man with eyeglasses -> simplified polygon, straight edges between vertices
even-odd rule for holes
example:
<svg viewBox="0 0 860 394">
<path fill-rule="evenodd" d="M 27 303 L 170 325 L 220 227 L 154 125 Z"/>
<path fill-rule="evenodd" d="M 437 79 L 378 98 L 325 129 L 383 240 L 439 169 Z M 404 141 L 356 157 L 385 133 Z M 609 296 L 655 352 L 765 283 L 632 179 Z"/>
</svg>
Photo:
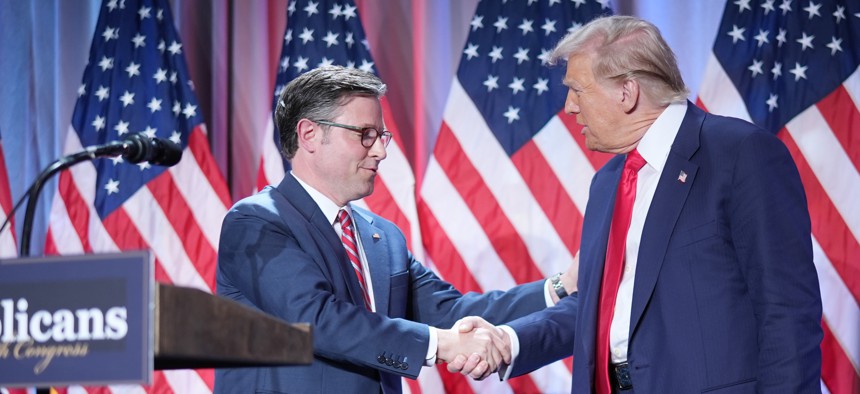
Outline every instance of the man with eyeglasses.
<svg viewBox="0 0 860 394">
<path fill-rule="evenodd" d="M 496 325 L 547 307 L 575 290 L 576 262 L 568 271 L 549 280 L 525 284 L 505 292 L 471 293 L 464 295 L 413 258 L 401 231 L 392 223 L 350 203 L 371 194 L 379 164 L 385 157 L 391 133 L 385 130 L 380 101 L 387 88 L 376 76 L 359 70 L 340 67 L 324 67 L 307 72 L 289 83 L 281 94 L 275 117 L 284 156 L 291 162 L 292 170 L 281 182 L 237 203 L 228 213 L 223 224 L 219 250 L 217 293 L 290 322 L 309 322 L 313 327 L 314 362 L 310 365 L 216 370 L 215 393 L 287 393 L 371 392 L 400 393 L 402 376 L 416 379 L 422 367 L 455 360 L 469 363 L 472 377 L 482 379 L 497 369 L 498 364 L 510 361 L 510 352 L 497 329 L 481 329 L 461 334 L 454 326 L 459 317 L 478 315 Z"/>
</svg>

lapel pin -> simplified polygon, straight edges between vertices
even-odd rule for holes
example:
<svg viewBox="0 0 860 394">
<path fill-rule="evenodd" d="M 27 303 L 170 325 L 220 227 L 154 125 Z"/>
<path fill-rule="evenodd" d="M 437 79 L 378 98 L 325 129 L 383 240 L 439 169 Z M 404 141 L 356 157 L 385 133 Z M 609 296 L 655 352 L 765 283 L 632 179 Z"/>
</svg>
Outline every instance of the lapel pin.
<svg viewBox="0 0 860 394">
<path fill-rule="evenodd" d="M 378 240 L 382 237 L 377 233 L 374 233 L 372 236 L 373 239 Z"/>
<path fill-rule="evenodd" d="M 679 182 L 684 183 L 686 182 L 687 175 L 684 171 L 680 171 L 678 178 L 677 178 Z"/>
</svg>

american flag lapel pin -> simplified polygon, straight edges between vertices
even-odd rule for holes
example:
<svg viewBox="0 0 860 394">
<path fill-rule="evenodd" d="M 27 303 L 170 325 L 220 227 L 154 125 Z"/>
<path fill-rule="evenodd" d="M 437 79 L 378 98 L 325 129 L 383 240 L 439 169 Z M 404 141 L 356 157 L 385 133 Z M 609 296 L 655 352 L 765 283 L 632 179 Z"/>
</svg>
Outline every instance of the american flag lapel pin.
<svg viewBox="0 0 860 394">
<path fill-rule="evenodd" d="M 678 178 L 677 178 L 680 183 L 685 183 L 686 181 L 687 175 L 684 171 L 680 171 Z"/>
<path fill-rule="evenodd" d="M 372 236 L 373 239 L 375 240 L 379 240 L 381 237 L 379 233 L 374 233 Z"/>
</svg>

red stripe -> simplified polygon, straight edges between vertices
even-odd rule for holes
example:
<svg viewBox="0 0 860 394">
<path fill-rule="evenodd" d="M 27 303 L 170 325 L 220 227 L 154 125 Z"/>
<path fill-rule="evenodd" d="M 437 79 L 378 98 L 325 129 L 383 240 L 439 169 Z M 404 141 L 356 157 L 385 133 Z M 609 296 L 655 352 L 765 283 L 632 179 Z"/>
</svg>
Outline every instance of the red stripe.
<svg viewBox="0 0 860 394">
<path fill-rule="evenodd" d="M 509 380 L 508 382 L 511 387 L 515 393 L 543 393 L 535 384 L 533 379 L 535 379 L 530 375 L 524 375 Z"/>
<path fill-rule="evenodd" d="M 60 174 L 59 185 L 59 194 L 64 202 L 69 219 L 79 238 L 85 253 L 92 253 L 93 251 L 89 238 L 90 206 L 82 197 L 74 182 L 70 172 L 66 171 Z"/>
<path fill-rule="evenodd" d="M 266 178 L 264 168 L 264 160 L 261 155 L 260 163 L 257 174 L 257 191 L 259 191 L 269 184 L 268 180 Z"/>
<path fill-rule="evenodd" d="M 58 249 L 53 236 L 51 227 L 49 225 L 46 235 L 45 241 L 44 254 L 47 256 L 59 255 Z"/>
<path fill-rule="evenodd" d="M 125 251 L 138 250 L 148 250 L 149 246 L 140 235 L 137 229 L 123 208 L 119 208 L 103 220 L 104 227 L 116 244 L 119 250 Z M 160 260 L 156 258 L 155 263 L 155 281 L 169 284 L 173 282 L 166 273 Z"/>
<path fill-rule="evenodd" d="M 446 393 L 456 393 L 460 394 L 473 393 L 472 389 L 468 382 L 467 377 L 458 373 L 453 373 L 449 372 L 444 364 L 437 365 L 437 367 Z"/>
<path fill-rule="evenodd" d="M 374 191 L 368 196 L 363 199 L 370 210 L 378 215 L 383 217 L 392 222 L 402 231 L 406 239 L 408 247 L 413 250 L 410 222 L 397 205 L 391 193 L 381 176 L 377 176 L 374 185 Z"/>
<path fill-rule="evenodd" d="M 164 373 L 160 371 L 153 371 L 153 384 L 150 386 L 145 386 L 147 393 L 156 394 L 171 394 L 175 393 L 175 392 L 164 375 Z"/>
<path fill-rule="evenodd" d="M 572 255 L 575 255 L 579 248 L 581 229 L 583 219 L 582 215 L 535 143 L 532 139 L 511 157 L 512 162 L 516 166 L 538 203 L 546 214 L 559 236 Z"/>
<path fill-rule="evenodd" d="M 443 121 L 437 141 L 434 155 L 444 171 L 486 233 L 492 245 L 514 279 L 518 283 L 532 282 L 543 277 L 528 252 L 526 245 L 487 186 L 446 123 Z"/>
<path fill-rule="evenodd" d="M 214 292 L 215 286 L 215 272 L 217 261 L 217 253 L 214 246 L 209 243 L 195 218 L 192 214 L 191 208 L 178 189 L 170 172 L 164 172 L 146 185 L 155 200 L 172 226 L 175 232 L 179 235 L 184 249 L 190 261 L 209 287 L 210 292 Z"/>
<path fill-rule="evenodd" d="M 208 387 L 210 391 L 214 391 L 214 369 L 200 369 L 196 371 Z"/>
<path fill-rule="evenodd" d="M 821 344 L 822 356 L 822 379 L 830 392 L 833 394 L 853 394 L 860 393 L 860 372 L 856 371 L 841 346 L 833 335 L 826 321 L 822 321 L 822 325 L 824 333 L 824 337 Z"/>
<path fill-rule="evenodd" d="M 412 394 L 422 394 L 422 391 L 420 385 L 417 380 L 412 379 L 408 378 L 404 378 L 402 382 L 405 382 L 409 389 Z"/>
<path fill-rule="evenodd" d="M 423 199 L 418 201 L 417 207 L 424 246 L 428 254 L 432 259 L 436 268 L 447 282 L 451 283 L 455 288 L 464 293 L 471 292 L 484 292 L 481 287 L 474 278 L 471 272 L 428 206 Z"/>
<path fill-rule="evenodd" d="M 229 190 L 219 169 L 212 156 L 207 139 L 199 124 L 192 132 L 189 137 L 188 149 L 190 149 L 201 170 L 214 191 L 225 207 L 230 207 L 232 204 Z"/>
<path fill-rule="evenodd" d="M 860 113 L 849 94 L 842 84 L 840 86 L 816 104 L 817 107 L 854 166 L 855 171 L 860 172 Z"/>
<path fill-rule="evenodd" d="M 112 391 L 107 387 L 102 387 L 86 386 L 82 388 L 89 394 L 112 394 Z"/>
<path fill-rule="evenodd" d="M 0 143 L 0 208 L 7 216 L 12 208 L 13 202 L 12 202 L 10 186 L 2 146 Z M 9 225 L 11 229 L 15 229 L 14 222 L 14 218 L 12 218 Z M 14 230 L 13 232 L 13 239 L 14 237 Z"/>
<path fill-rule="evenodd" d="M 798 168 L 806 193 L 813 234 L 835 269 L 857 302 L 860 303 L 860 246 L 840 214 L 832 202 L 790 134 L 784 129 L 778 134 L 782 141 L 786 144 Z"/>
<path fill-rule="evenodd" d="M 557 113 L 557 117 L 559 118 L 569 131 L 571 135 L 580 147 L 583 153 L 592 165 L 594 169 L 599 169 L 615 155 L 591 150 L 587 148 L 585 136 L 582 133 L 583 127 L 576 123 L 575 116 L 565 114 L 563 109 Z"/>
</svg>

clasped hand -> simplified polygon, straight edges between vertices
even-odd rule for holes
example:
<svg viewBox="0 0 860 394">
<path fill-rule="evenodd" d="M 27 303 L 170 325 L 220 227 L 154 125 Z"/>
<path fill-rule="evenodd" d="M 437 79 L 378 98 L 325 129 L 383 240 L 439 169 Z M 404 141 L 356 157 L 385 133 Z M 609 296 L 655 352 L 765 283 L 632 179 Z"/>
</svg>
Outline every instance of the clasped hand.
<svg viewBox="0 0 860 394">
<path fill-rule="evenodd" d="M 450 372 L 458 372 L 478 380 L 482 380 L 498 370 L 501 364 L 511 364 L 511 346 L 507 333 L 479 317 L 472 316 L 461 319 L 450 329 L 438 331 L 438 339 L 437 362 L 449 363 L 447 367 Z"/>
</svg>

